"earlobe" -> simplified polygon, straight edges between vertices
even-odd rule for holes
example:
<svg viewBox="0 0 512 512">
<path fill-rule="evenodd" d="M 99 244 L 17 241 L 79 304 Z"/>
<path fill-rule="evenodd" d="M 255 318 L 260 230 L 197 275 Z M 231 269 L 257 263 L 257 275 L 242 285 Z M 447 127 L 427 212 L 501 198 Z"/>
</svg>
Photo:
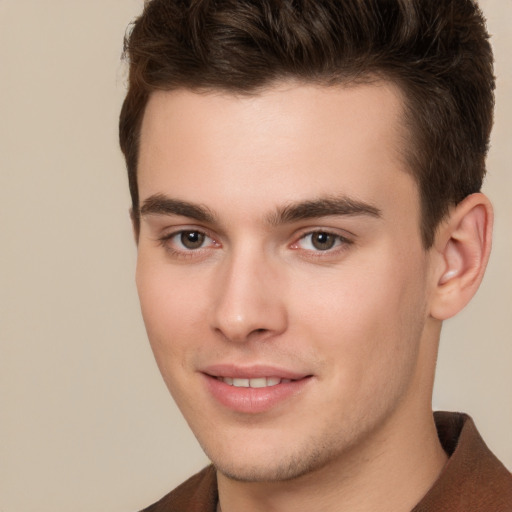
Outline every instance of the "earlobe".
<svg viewBox="0 0 512 512">
<path fill-rule="evenodd" d="M 467 197 L 452 210 L 447 218 L 440 227 L 436 236 L 435 249 L 438 260 L 437 273 L 434 277 L 435 281 L 435 287 L 431 303 L 431 316 L 440 320 L 444 320 L 453 316 L 463 309 L 475 294 L 482 280 L 489 257 L 492 237 L 493 212 L 491 203 L 484 194 L 476 193 Z"/>
</svg>

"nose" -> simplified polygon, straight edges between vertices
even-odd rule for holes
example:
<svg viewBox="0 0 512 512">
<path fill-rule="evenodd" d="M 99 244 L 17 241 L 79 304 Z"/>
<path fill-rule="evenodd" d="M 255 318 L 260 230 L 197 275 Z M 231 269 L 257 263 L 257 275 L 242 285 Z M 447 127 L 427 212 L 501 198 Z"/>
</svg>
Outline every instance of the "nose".
<svg viewBox="0 0 512 512">
<path fill-rule="evenodd" d="M 268 339 L 285 331 L 287 327 L 287 314 L 282 285 L 282 276 L 276 267 L 272 265 L 265 257 L 259 257 L 254 254 L 237 254 L 224 261 L 215 279 L 215 286 L 211 326 L 213 330 L 229 341 L 241 343 L 257 339 Z"/>
</svg>

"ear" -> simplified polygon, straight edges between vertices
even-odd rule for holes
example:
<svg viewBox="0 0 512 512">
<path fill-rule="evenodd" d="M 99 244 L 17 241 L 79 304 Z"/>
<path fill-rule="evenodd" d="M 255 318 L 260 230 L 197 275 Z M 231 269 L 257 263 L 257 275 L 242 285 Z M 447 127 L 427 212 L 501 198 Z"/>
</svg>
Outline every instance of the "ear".
<svg viewBox="0 0 512 512">
<path fill-rule="evenodd" d="M 130 220 L 131 218 L 132 230 L 133 234 L 136 245 L 138 245 L 140 226 L 140 220 L 136 217 L 134 213 L 133 208 L 129 209 Z"/>
<path fill-rule="evenodd" d="M 430 311 L 431 316 L 439 320 L 444 320 L 453 316 L 463 309 L 475 294 L 482 280 L 490 254 L 492 237 L 493 213 L 492 205 L 487 197 L 480 192 L 467 197 L 453 209 L 437 231 L 434 247 L 436 261 L 434 277 L 434 288 Z"/>
</svg>

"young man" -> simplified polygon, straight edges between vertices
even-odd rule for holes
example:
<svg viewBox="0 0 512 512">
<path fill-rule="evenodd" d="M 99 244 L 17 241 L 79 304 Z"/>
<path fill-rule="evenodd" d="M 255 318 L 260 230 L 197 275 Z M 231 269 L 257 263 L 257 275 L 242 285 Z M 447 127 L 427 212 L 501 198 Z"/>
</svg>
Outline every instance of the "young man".
<svg viewBox="0 0 512 512">
<path fill-rule="evenodd" d="M 129 88 L 120 119 L 121 146 L 126 157 L 133 203 L 132 218 L 138 249 L 137 286 L 149 339 L 164 380 L 212 464 L 146 510 L 151 511 L 208 512 L 305 511 L 512 511 L 512 477 L 482 442 L 471 419 L 462 414 L 432 414 L 431 398 L 441 323 L 461 310 L 476 292 L 483 276 L 491 246 L 492 206 L 480 191 L 492 118 L 493 90 L 492 54 L 480 11 L 471 0 L 244 0 L 149 0 L 126 42 L 130 66 Z"/>
</svg>

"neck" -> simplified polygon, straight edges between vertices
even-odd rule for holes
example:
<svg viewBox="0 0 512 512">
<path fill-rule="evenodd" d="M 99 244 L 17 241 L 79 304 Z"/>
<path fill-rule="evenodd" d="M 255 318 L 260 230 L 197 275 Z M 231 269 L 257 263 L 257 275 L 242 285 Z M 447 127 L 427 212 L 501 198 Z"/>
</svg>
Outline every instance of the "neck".
<svg viewBox="0 0 512 512">
<path fill-rule="evenodd" d="M 430 410 L 422 416 L 418 415 L 408 419 L 407 429 L 398 429 L 395 423 L 382 429 L 376 439 L 362 441 L 358 446 L 322 467 L 296 479 L 276 482 L 239 482 L 218 473 L 219 499 L 219 511 L 224 512 L 235 512 L 241 510 L 248 512 L 308 512 L 315 509 L 330 512 L 349 510 L 353 512 L 368 512 L 378 510 L 384 512 L 408 512 L 420 501 L 438 477 L 447 459 L 438 439 L 432 415 Z"/>
</svg>

